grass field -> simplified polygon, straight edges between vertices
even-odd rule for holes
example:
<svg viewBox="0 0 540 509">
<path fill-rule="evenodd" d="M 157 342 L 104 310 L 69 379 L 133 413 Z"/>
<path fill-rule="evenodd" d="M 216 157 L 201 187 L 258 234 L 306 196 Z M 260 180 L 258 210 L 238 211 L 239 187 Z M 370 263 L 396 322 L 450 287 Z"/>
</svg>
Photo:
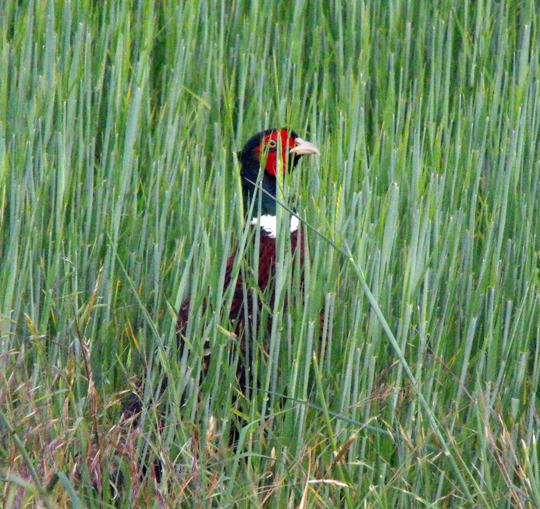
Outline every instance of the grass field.
<svg viewBox="0 0 540 509">
<path fill-rule="evenodd" d="M 2 0 L 0 10 L 0 505 L 4 508 L 46 507 L 487 508 L 540 508 L 539 412 L 540 346 L 539 272 L 540 262 L 540 16 L 535 0 L 422 1 L 404 0 L 179 1 Z M 225 259 L 246 236 L 235 153 L 254 132 L 271 126 L 289 126 L 321 148 L 321 157 L 304 159 L 282 193 L 307 223 L 310 258 L 304 269 L 304 286 L 292 275 L 285 228 L 281 229 L 272 333 L 263 326 L 249 333 L 254 346 L 251 391 L 242 395 L 235 375 L 239 343 L 228 320 L 228 296 L 221 293 Z M 187 332 L 192 354 L 180 356 L 175 335 L 175 314 L 186 295 L 196 304 Z M 120 423 L 123 405 L 132 390 L 139 390 L 145 407 L 139 428 Z M 209 373 L 199 385 L 203 345 L 209 339 L 213 354 Z M 160 397 L 158 380 L 167 374 L 169 388 Z M 249 248 L 239 269 L 249 271 Z M 320 310 L 326 319 L 319 332 Z"/>
</svg>

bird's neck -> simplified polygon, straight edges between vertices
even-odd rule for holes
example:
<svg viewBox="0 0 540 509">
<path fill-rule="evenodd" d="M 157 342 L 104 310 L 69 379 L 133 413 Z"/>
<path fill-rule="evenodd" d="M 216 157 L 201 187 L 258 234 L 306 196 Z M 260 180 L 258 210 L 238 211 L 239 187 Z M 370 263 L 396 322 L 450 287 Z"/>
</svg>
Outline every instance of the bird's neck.
<svg viewBox="0 0 540 509">
<path fill-rule="evenodd" d="M 275 178 L 265 173 L 259 188 L 254 185 L 257 179 L 257 175 L 253 176 L 247 175 L 243 180 L 244 212 L 247 214 L 253 204 L 253 214 L 270 215 L 276 215 L 276 204 L 275 197 L 277 193 L 276 182 Z"/>
<path fill-rule="evenodd" d="M 255 186 L 257 176 L 258 168 L 249 167 L 242 172 L 243 182 L 244 212 L 248 214 L 250 210 L 254 216 L 250 223 L 253 225 L 259 225 L 266 233 L 270 238 L 275 238 L 277 233 L 276 201 L 275 197 L 277 193 L 276 177 L 265 172 L 261 184 L 262 189 Z M 295 232 L 298 228 L 298 217 L 291 216 L 290 232 Z"/>
<path fill-rule="evenodd" d="M 252 219 L 251 224 L 260 226 L 271 238 L 275 238 L 277 233 L 277 217 L 274 215 L 270 215 L 266 214 Z M 291 233 L 297 230 L 299 225 L 298 218 L 295 216 L 291 216 L 290 229 Z"/>
</svg>

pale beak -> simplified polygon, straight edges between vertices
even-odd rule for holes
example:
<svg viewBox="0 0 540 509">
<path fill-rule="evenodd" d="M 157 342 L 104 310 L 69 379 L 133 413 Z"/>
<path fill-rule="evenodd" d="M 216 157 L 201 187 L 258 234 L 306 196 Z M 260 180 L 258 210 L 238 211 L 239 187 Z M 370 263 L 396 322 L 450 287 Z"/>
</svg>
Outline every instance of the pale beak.
<svg viewBox="0 0 540 509">
<path fill-rule="evenodd" d="M 314 145 L 314 144 L 297 137 L 295 141 L 295 147 L 291 149 L 290 148 L 290 152 L 298 155 L 304 155 L 315 154 L 320 155 L 320 152 L 317 146 Z"/>
</svg>

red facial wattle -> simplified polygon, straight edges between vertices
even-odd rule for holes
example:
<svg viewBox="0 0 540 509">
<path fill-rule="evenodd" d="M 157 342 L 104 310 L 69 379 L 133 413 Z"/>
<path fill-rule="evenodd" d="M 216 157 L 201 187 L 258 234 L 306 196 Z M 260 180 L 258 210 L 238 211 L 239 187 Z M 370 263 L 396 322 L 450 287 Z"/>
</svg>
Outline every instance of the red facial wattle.
<svg viewBox="0 0 540 509">
<path fill-rule="evenodd" d="M 267 157 L 265 166 L 265 170 L 271 175 L 276 176 L 278 169 L 278 163 L 277 158 L 280 144 L 281 142 L 282 163 L 284 174 L 287 170 L 287 156 L 289 149 L 294 148 L 295 142 L 292 136 L 290 136 L 287 130 L 283 129 L 281 131 L 272 133 L 265 137 L 261 146 L 255 150 L 263 152 L 267 152 Z M 275 142 L 275 147 L 269 146 L 272 141 Z M 281 136 L 281 141 L 278 141 L 278 136 Z"/>
</svg>

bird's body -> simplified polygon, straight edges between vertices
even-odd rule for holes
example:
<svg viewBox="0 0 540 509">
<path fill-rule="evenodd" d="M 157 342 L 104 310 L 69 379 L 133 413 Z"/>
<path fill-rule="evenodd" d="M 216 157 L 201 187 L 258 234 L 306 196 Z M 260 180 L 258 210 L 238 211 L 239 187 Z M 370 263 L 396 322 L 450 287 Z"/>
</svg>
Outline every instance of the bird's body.
<svg viewBox="0 0 540 509">
<path fill-rule="evenodd" d="M 257 287 L 263 293 L 272 282 L 275 274 L 276 246 L 276 225 L 275 216 L 261 216 L 259 239 L 259 264 L 257 272 Z M 243 336 L 244 328 L 246 324 L 245 315 L 250 313 L 252 309 L 251 292 L 247 292 L 242 275 L 240 272 L 237 277 L 229 314 L 230 321 L 234 326 L 234 331 L 237 336 Z M 290 237 L 291 251 L 300 257 L 300 265 L 303 265 L 304 252 L 303 243 L 303 236 L 298 227 L 298 221 L 293 217 Z M 180 336 L 186 332 L 190 309 L 190 300 L 188 299 L 182 305 L 178 313 L 177 329 Z M 236 259 L 236 251 L 229 258 L 226 264 L 223 292 L 228 289 L 233 279 L 233 271 Z M 257 223 L 252 223 L 252 227 L 258 227 Z M 274 220 L 264 220 L 269 217 Z"/>
<path fill-rule="evenodd" d="M 267 301 L 272 307 L 274 296 L 272 285 L 276 267 L 276 208 L 277 172 L 282 170 L 284 177 L 294 169 L 301 156 L 309 154 L 320 154 L 316 146 L 299 138 L 293 131 L 272 129 L 253 135 L 238 154 L 245 215 L 250 221 L 253 228 L 260 228 L 259 232 L 253 231 L 253 238 L 258 234 L 259 264 L 253 272 L 257 274 L 257 281 L 245 281 L 241 270 L 235 279 L 233 274 L 236 263 L 237 251 L 233 252 L 227 261 L 223 291 L 227 291 L 233 281 L 235 285 L 229 312 L 229 319 L 234 332 L 241 340 L 241 347 L 245 348 L 245 328 L 250 325 L 254 294 L 271 291 Z M 189 342 L 185 342 L 191 307 L 190 299 L 185 299 L 179 310 L 177 320 L 177 330 L 180 348 L 183 353 L 188 353 L 185 347 Z M 291 221 L 291 251 L 303 261 L 304 251 L 303 233 L 298 229 L 298 220 L 293 217 Z M 135 393 L 124 409 L 123 419 L 138 422 L 142 407 L 142 399 Z M 204 368 L 206 369 L 210 361 L 210 349 L 208 343 L 205 347 Z M 167 376 L 160 380 L 160 393 L 164 392 L 168 384 Z M 256 284 L 259 291 L 253 292 L 247 288 L 248 284 Z M 244 370 L 239 368 L 238 373 L 240 382 L 244 379 Z M 261 303 L 256 302 L 260 309 Z"/>
</svg>

